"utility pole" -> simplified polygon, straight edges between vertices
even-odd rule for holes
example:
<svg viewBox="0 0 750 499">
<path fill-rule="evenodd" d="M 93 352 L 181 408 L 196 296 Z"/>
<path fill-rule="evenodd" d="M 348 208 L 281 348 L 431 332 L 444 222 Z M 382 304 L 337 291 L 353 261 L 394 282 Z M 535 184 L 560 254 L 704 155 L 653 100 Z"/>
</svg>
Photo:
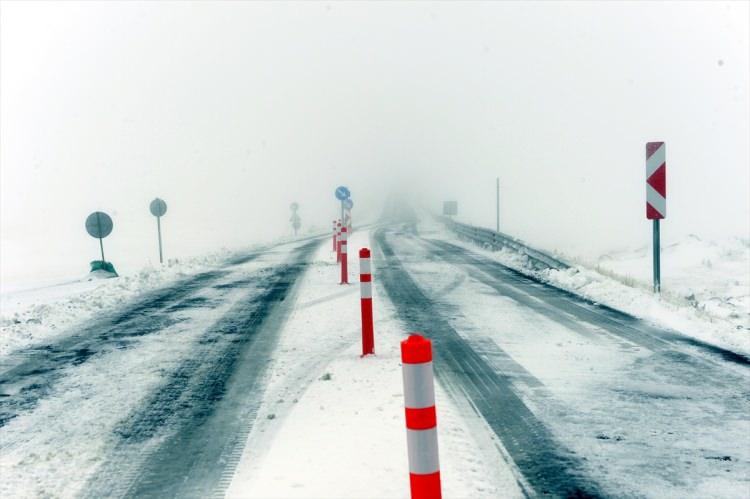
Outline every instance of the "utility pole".
<svg viewBox="0 0 750 499">
<path fill-rule="evenodd" d="M 497 177 L 496 180 L 496 231 L 499 232 L 500 224 L 499 226 L 500 206 L 500 188 L 499 177 Z"/>
</svg>

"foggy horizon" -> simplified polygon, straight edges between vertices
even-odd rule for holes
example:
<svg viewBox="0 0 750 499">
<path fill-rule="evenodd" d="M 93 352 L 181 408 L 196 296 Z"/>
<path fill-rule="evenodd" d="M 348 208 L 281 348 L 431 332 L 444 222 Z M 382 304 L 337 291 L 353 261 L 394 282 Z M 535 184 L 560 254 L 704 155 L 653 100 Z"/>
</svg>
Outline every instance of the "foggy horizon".
<svg viewBox="0 0 750 499">
<path fill-rule="evenodd" d="M 104 240 L 106 256 L 120 269 L 131 271 L 158 262 L 155 219 L 148 211 L 149 202 L 159 196 L 169 205 L 163 222 L 165 258 L 185 258 L 225 248 L 235 249 L 291 234 L 289 203 L 299 202 L 303 233 L 327 230 L 339 207 L 332 193 L 339 184 L 351 188 L 354 222 L 377 219 L 389 194 L 399 193 L 438 213 L 444 200 L 457 200 L 460 220 L 487 227 L 495 226 L 495 178 L 501 182 L 501 230 L 544 249 L 578 256 L 649 245 L 651 227 L 645 216 L 644 158 L 646 141 L 667 142 L 667 217 L 661 228 L 665 242 L 693 233 L 703 238 L 750 237 L 750 130 L 748 4 L 744 2 L 637 3 L 271 3 L 2 2 L 0 14 L 0 181 L 1 280 L 6 284 L 82 275 L 98 254 L 98 242 L 84 232 L 85 216 L 98 209 L 112 215 L 115 230 Z"/>
</svg>

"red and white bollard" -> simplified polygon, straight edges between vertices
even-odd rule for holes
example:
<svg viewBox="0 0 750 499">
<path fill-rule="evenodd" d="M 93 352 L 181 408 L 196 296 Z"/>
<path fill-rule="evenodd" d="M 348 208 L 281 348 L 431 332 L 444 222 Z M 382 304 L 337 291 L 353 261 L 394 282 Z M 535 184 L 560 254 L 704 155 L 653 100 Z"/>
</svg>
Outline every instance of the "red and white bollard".
<svg viewBox="0 0 750 499">
<path fill-rule="evenodd" d="M 337 262 L 341 262 L 341 249 L 342 231 L 343 225 L 341 220 L 337 220 Z"/>
<path fill-rule="evenodd" d="M 372 296 L 372 281 L 370 257 L 370 251 L 367 247 L 359 250 L 360 266 L 361 313 L 362 327 L 362 356 L 369 354 L 374 354 L 374 336 L 373 319 Z"/>
<path fill-rule="evenodd" d="M 415 334 L 401 342 L 406 423 L 411 496 L 412 499 L 441 499 L 441 493 L 433 375 L 432 362 L 432 346 L 430 340 Z"/>
<path fill-rule="evenodd" d="M 337 223 L 334 219 L 333 224 L 333 234 L 332 232 L 333 247 L 332 251 L 336 252 L 337 250 L 337 228 L 336 223 Z"/>
<path fill-rule="evenodd" d="M 348 272 L 347 249 L 347 228 L 342 226 L 341 230 L 341 234 L 339 244 L 340 248 L 341 278 L 341 284 L 348 284 Z"/>
</svg>

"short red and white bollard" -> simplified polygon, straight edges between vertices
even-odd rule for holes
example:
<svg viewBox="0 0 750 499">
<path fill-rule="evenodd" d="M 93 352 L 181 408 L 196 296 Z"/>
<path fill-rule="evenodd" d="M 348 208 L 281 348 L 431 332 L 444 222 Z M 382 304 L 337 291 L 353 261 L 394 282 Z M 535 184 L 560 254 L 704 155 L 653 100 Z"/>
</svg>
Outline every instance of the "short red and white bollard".
<svg viewBox="0 0 750 499">
<path fill-rule="evenodd" d="M 359 250 L 360 266 L 361 313 L 362 327 L 362 356 L 369 354 L 374 354 L 374 336 L 373 319 L 372 296 L 372 281 L 370 251 L 367 247 Z"/>
<path fill-rule="evenodd" d="M 333 244 L 332 251 L 336 252 L 337 250 L 337 228 L 336 223 L 337 223 L 334 219 L 333 224 L 333 229 L 332 236 Z"/>
<path fill-rule="evenodd" d="M 340 243 L 339 241 L 340 249 L 341 277 L 341 284 L 348 284 L 348 274 L 347 241 L 347 228 L 342 226 L 341 230 Z"/>
<path fill-rule="evenodd" d="M 414 333 L 401 343 L 408 455 L 411 495 L 411 499 L 441 499 L 441 492 L 433 374 L 432 363 L 432 346 L 430 340 Z"/>
<path fill-rule="evenodd" d="M 336 237 L 337 242 L 336 244 L 337 262 L 338 264 L 341 260 L 341 242 L 342 226 L 341 221 L 337 221 L 336 232 Z"/>
</svg>

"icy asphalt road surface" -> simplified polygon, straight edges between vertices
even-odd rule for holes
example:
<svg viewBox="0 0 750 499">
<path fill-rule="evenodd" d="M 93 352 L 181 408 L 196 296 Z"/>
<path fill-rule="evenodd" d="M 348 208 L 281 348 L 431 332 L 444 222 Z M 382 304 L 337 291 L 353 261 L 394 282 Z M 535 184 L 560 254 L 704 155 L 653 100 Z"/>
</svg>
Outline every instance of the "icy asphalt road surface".
<svg viewBox="0 0 750 499">
<path fill-rule="evenodd" d="M 105 497 L 204 497 L 220 489 L 224 474 L 232 471 L 232 456 L 237 455 L 254 420 L 253 412 L 262 393 L 262 377 L 280 325 L 287 312 L 284 302 L 320 241 L 315 240 L 293 245 L 286 245 L 238 258 L 222 269 L 200 274 L 146 296 L 107 317 L 103 317 L 52 344 L 23 351 L 6 360 L 0 370 L 0 412 L 1 496 L 6 497 L 43 495 Z"/>
<path fill-rule="evenodd" d="M 383 284 L 407 327 L 429 335 L 434 341 L 437 379 L 457 397 L 467 398 L 495 432 L 523 476 L 528 493 L 559 496 L 746 497 L 750 489 L 750 369 L 746 358 L 659 328 L 622 313 L 592 303 L 528 277 L 443 239 L 444 234 L 434 233 L 421 238 L 414 226 L 398 230 L 381 230 L 375 234 L 377 281 Z"/>
</svg>

